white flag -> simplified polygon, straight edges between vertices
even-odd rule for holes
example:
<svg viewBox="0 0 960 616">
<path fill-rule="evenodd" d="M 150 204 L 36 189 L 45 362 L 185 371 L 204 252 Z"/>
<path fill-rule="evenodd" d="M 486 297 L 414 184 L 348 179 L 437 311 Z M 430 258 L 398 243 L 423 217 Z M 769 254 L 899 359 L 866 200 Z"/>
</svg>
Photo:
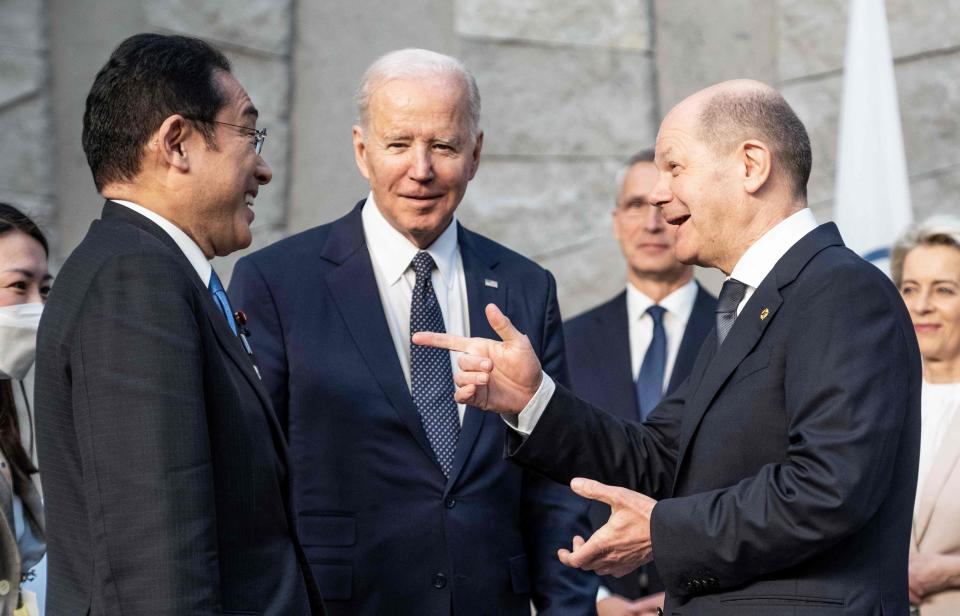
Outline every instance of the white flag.
<svg viewBox="0 0 960 616">
<path fill-rule="evenodd" d="M 850 0 L 843 80 L 843 96 L 839 127 L 834 218 L 847 245 L 889 274 L 889 251 L 893 243 L 912 221 L 912 214 L 899 111 L 885 10 L 883 0 Z"/>
</svg>

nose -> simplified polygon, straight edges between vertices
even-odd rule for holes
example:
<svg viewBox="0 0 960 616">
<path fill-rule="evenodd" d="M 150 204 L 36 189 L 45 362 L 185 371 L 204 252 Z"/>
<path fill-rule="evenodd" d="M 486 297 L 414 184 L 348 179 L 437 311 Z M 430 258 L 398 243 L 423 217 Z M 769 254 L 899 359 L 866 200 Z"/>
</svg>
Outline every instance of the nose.
<svg viewBox="0 0 960 616">
<path fill-rule="evenodd" d="M 255 175 L 259 184 L 264 185 L 271 181 L 273 176 L 272 169 L 266 161 L 260 156 L 255 172 Z"/>
<path fill-rule="evenodd" d="M 418 182 L 425 183 L 433 179 L 434 175 L 432 164 L 431 152 L 429 147 L 422 145 L 410 149 L 410 154 L 412 158 L 409 165 L 408 174 L 410 178 Z"/>
<path fill-rule="evenodd" d="M 910 307 L 916 314 L 924 315 L 932 312 L 933 308 L 930 299 L 930 295 L 928 291 L 924 290 L 916 293 L 911 297 Z"/>
<path fill-rule="evenodd" d="M 648 198 L 650 202 L 655 208 L 659 208 L 673 200 L 673 196 L 669 186 L 671 176 L 669 172 L 664 171 L 659 174 L 658 180 L 649 194 Z"/>
<path fill-rule="evenodd" d="M 644 227 L 647 232 L 652 233 L 657 233 L 665 229 L 665 223 L 662 212 L 658 207 L 645 207 L 644 210 L 645 215 L 644 222 Z"/>
<path fill-rule="evenodd" d="M 27 294 L 26 303 L 44 303 L 44 299 L 40 292 L 40 288 L 39 285 L 31 285 Z"/>
</svg>

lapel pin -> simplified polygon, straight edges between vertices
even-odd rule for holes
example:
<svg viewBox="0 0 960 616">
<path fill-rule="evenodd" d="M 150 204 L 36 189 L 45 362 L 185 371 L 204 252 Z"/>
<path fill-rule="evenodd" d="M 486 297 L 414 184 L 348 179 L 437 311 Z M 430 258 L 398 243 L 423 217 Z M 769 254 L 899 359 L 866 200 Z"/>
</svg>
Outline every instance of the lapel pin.
<svg viewBox="0 0 960 616">
<path fill-rule="evenodd" d="M 486 279 L 485 278 L 484 283 L 486 287 L 494 288 L 498 288 L 499 284 L 498 285 L 498 281 L 491 279 Z"/>
<path fill-rule="evenodd" d="M 759 316 L 761 321 L 765 319 L 769 314 L 769 309 L 765 307 L 761 311 Z"/>
</svg>

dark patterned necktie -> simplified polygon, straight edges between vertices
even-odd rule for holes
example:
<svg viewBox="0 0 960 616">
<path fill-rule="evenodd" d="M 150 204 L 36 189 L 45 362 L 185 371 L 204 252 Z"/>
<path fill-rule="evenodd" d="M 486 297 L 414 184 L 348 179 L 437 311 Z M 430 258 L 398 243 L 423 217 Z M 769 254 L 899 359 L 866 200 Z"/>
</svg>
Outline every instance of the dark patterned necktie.
<svg viewBox="0 0 960 616">
<path fill-rule="evenodd" d="M 735 279 L 731 278 L 724 282 L 719 295 L 716 308 L 717 330 L 717 345 L 718 349 L 730 331 L 736 318 L 736 310 L 746 293 L 747 285 Z"/>
<path fill-rule="evenodd" d="M 636 382 L 636 387 L 639 410 L 641 420 L 645 420 L 662 398 L 664 376 L 666 361 L 666 336 L 663 321 L 663 316 L 666 311 L 661 305 L 651 305 L 646 312 L 651 316 L 653 324 L 651 341 L 645 354 Z"/>
<path fill-rule="evenodd" d="M 419 412 L 428 440 L 445 475 L 449 476 L 460 432 L 460 426 L 457 406 L 453 398 L 454 388 L 450 355 L 446 350 L 411 344 L 410 363 L 412 398 Z M 427 251 L 419 251 L 411 263 L 416 275 L 416 280 L 411 302 L 410 325 L 410 335 L 423 331 L 446 333 L 443 316 L 432 285 L 431 276 L 435 263 Z"/>
</svg>

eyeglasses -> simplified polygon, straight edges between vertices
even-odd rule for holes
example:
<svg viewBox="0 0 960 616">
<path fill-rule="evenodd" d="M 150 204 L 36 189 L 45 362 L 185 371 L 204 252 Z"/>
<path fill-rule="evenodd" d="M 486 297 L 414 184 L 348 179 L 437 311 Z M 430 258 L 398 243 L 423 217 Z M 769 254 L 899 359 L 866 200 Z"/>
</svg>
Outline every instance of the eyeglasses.
<svg viewBox="0 0 960 616">
<path fill-rule="evenodd" d="M 213 123 L 219 124 L 243 130 L 253 137 L 253 145 L 257 155 L 260 155 L 262 151 L 263 145 L 267 135 L 267 129 L 257 129 L 241 125 L 234 124 L 213 120 Z"/>
</svg>

